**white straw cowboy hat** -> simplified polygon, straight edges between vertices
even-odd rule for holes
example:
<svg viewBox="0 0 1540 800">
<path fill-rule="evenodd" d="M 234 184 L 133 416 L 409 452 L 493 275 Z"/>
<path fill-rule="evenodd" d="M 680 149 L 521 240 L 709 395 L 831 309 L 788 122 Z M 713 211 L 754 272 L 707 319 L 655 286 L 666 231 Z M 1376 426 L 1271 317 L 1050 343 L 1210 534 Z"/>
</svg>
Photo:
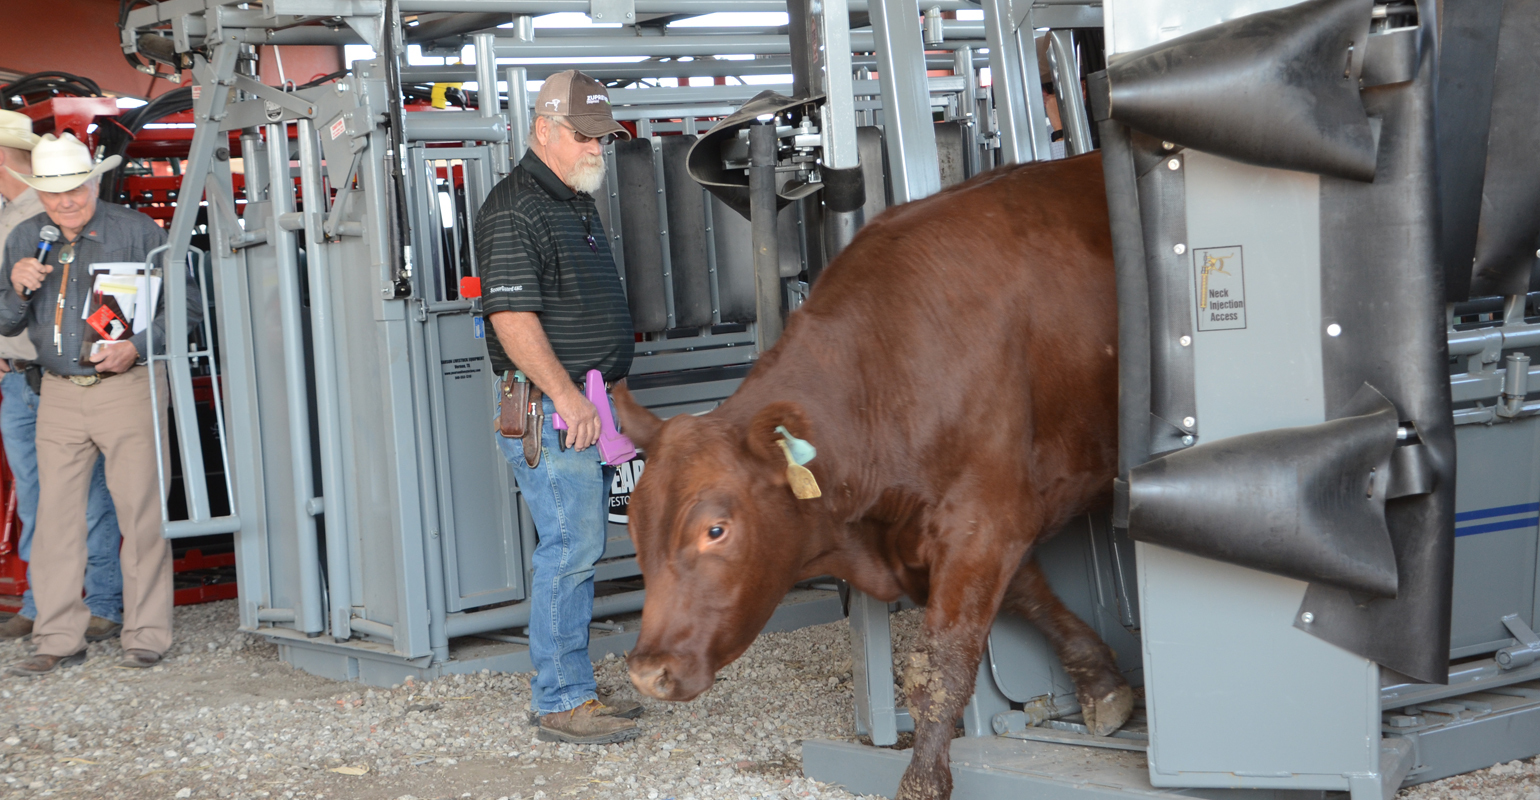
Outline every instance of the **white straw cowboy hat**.
<svg viewBox="0 0 1540 800">
<path fill-rule="evenodd" d="M 30 151 L 40 139 L 33 132 L 33 122 L 31 118 L 19 112 L 7 110 L 0 110 L 0 146 Z"/>
<path fill-rule="evenodd" d="M 70 191 L 80 186 L 90 179 L 116 167 L 121 163 L 121 156 L 114 155 L 93 166 L 91 154 L 87 147 L 67 131 L 61 138 L 45 133 L 32 149 L 32 175 L 28 177 L 6 167 L 17 178 L 41 192 L 58 193 Z"/>
</svg>

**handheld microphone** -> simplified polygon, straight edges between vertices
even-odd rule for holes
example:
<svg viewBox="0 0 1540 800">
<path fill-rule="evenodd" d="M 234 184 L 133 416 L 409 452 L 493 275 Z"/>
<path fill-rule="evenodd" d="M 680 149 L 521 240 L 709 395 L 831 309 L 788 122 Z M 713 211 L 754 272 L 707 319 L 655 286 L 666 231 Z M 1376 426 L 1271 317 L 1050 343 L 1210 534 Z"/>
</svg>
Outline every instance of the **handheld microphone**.
<svg viewBox="0 0 1540 800">
<path fill-rule="evenodd" d="M 53 243 L 58 241 L 61 235 L 59 229 L 52 225 L 44 225 L 39 232 L 40 240 L 37 253 L 35 257 L 40 263 L 46 263 L 46 258 L 51 249 Z M 32 291 L 28 289 L 23 291 L 23 296 L 30 298 Z"/>
</svg>

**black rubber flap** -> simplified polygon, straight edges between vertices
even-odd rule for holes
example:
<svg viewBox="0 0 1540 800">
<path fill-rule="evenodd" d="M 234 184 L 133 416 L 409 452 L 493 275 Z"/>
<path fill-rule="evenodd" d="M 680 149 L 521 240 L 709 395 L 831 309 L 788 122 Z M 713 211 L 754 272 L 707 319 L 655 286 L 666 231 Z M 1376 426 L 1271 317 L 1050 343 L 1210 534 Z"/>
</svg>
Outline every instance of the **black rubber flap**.
<svg viewBox="0 0 1540 800">
<path fill-rule="evenodd" d="M 667 314 L 664 284 L 662 244 L 659 233 L 658 190 L 651 143 L 647 138 L 615 142 L 616 188 L 619 198 L 626 290 L 634 327 L 637 332 L 658 332 L 667 329 Z"/>
<path fill-rule="evenodd" d="M 1147 452 L 1154 455 L 1186 447 L 1183 438 L 1199 434 L 1196 412 L 1194 347 L 1181 345 L 1183 337 L 1191 337 L 1193 324 L 1191 258 L 1186 245 L 1187 234 L 1184 155 L 1166 151 L 1159 140 L 1137 133 L 1131 138 L 1136 171 L 1147 276 L 1150 363 L 1149 428 L 1150 441 Z"/>
<path fill-rule="evenodd" d="M 1493 82 L 1489 140 L 1471 287 L 1472 296 L 1527 294 L 1531 283 L 1531 274 L 1540 263 L 1540 161 L 1536 139 L 1540 126 L 1540 0 L 1505 0 Z"/>
<path fill-rule="evenodd" d="M 703 191 L 687 174 L 686 157 L 697 137 L 690 135 L 661 137 L 660 145 L 667 209 L 671 271 L 674 294 L 676 327 L 698 327 L 712 324 L 711 286 L 707 250 Z"/>
<path fill-rule="evenodd" d="M 1397 415 L 1394 406 L 1370 386 L 1361 389 L 1363 413 L 1309 426 L 1276 429 L 1222 439 L 1175 452 L 1131 470 L 1128 529 L 1134 538 L 1210 558 L 1302 580 L 1322 582 L 1382 598 L 1397 594 L 1397 570 L 1384 517 L 1391 454 L 1396 442 Z"/>
<path fill-rule="evenodd" d="M 1372 184 L 1331 178 L 1321 179 L 1321 272 L 1323 369 L 1328 417 L 1347 415 L 1352 397 L 1366 381 L 1384 393 L 1419 434 L 1420 488 L 1432 491 L 1387 501 L 1385 515 L 1398 570 L 1399 593 L 1395 599 L 1373 599 L 1317 582 L 1308 588 L 1295 626 L 1422 682 L 1444 683 L 1448 676 L 1454 549 L 1455 444 L 1451 410 L 1442 272 L 1437 258 L 1438 219 L 1434 161 L 1434 48 L 1431 42 L 1432 0 L 1419 4 L 1424 26 L 1421 66 L 1414 81 L 1367 89 L 1363 94 L 1368 113 L 1381 119 L 1379 165 Z"/>
<path fill-rule="evenodd" d="M 857 166 L 844 169 L 825 168 L 822 172 L 824 187 L 824 204 L 829 211 L 840 212 L 849 212 L 861 208 L 866 202 L 865 180 L 862 163 Z"/>
<path fill-rule="evenodd" d="M 1451 302 L 1459 302 L 1471 297 L 1471 278 L 1485 167 L 1498 37 L 1504 3 L 1487 0 L 1444 0 L 1438 60 L 1437 144 L 1439 168 L 1438 187 L 1441 212 L 1441 261 L 1445 269 L 1446 297 Z"/>
<path fill-rule="evenodd" d="M 759 117 L 817 103 L 824 99 L 822 94 L 804 98 L 790 98 L 769 89 L 756 95 L 731 114 L 720 121 L 698 140 L 690 150 L 687 161 L 690 176 L 746 219 L 749 215 L 748 176 L 744 168 L 727 169 L 725 159 L 733 149 L 739 131 Z M 778 188 L 778 209 L 821 188 L 821 184 L 787 182 Z M 745 142 L 741 160 L 746 163 L 747 151 Z"/>
<path fill-rule="evenodd" d="M 1123 56 L 1107 68 L 1111 118 L 1152 136 L 1252 164 L 1369 181 L 1374 177 L 1376 151 L 1358 86 L 1373 0 L 1308 0 L 1293 6 L 1244 16 Z"/>
</svg>

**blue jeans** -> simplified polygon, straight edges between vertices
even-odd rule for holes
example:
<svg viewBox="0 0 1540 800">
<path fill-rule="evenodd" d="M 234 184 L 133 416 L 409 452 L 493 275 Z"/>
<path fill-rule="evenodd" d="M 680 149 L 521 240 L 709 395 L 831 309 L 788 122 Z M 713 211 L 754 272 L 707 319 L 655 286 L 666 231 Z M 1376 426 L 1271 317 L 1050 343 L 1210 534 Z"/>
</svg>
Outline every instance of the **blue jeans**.
<svg viewBox="0 0 1540 800">
<path fill-rule="evenodd" d="M 531 683 L 533 710 L 540 715 L 571 710 L 596 697 L 596 683 L 588 650 L 594 591 L 594 565 L 602 556 L 606 545 L 609 489 L 613 468 L 603 465 L 596 445 L 582 451 L 560 450 L 552 422 L 554 407 L 548 396 L 544 398 L 543 456 L 534 470 L 525 463 L 521 442 L 493 433 L 503 457 L 509 462 L 536 529 L 539 542 L 532 556 L 533 576 L 530 591 L 531 613 L 529 628 L 530 655 L 537 672 Z"/>
<path fill-rule="evenodd" d="M 12 370 L 0 379 L 0 434 L 16 487 L 18 514 L 23 528 L 16 552 L 23 561 L 30 561 L 39 497 L 38 461 L 35 440 L 37 410 L 41 398 L 27 385 L 24 374 Z M 93 615 L 115 622 L 122 622 L 122 577 L 119 560 L 120 534 L 114 505 L 106 484 L 104 459 L 99 456 L 93 473 L 87 503 L 87 566 L 84 578 L 85 602 Z M 30 567 L 28 573 L 29 588 L 24 595 L 20 616 L 34 620 L 37 614 L 31 587 Z"/>
</svg>

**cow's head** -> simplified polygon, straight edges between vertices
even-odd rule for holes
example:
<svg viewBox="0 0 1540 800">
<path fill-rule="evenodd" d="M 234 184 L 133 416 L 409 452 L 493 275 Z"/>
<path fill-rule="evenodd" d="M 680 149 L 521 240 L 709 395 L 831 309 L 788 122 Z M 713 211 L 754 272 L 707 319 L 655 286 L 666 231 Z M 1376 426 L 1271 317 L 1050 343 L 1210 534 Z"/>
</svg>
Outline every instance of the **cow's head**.
<svg viewBox="0 0 1540 800">
<path fill-rule="evenodd" d="M 628 658 L 631 679 L 640 692 L 656 698 L 683 701 L 695 698 L 712 686 L 716 671 L 743 654 L 782 598 L 800 576 L 808 548 L 806 504 L 793 495 L 775 427 L 783 426 L 800 438 L 815 438 L 805 414 L 796 403 L 776 402 L 763 407 L 746 427 L 717 417 L 678 415 L 665 422 L 641 406 L 622 387 L 614 396 L 624 431 L 646 453 L 647 466 L 630 498 L 629 530 L 647 586 L 640 639 Z"/>
</svg>

